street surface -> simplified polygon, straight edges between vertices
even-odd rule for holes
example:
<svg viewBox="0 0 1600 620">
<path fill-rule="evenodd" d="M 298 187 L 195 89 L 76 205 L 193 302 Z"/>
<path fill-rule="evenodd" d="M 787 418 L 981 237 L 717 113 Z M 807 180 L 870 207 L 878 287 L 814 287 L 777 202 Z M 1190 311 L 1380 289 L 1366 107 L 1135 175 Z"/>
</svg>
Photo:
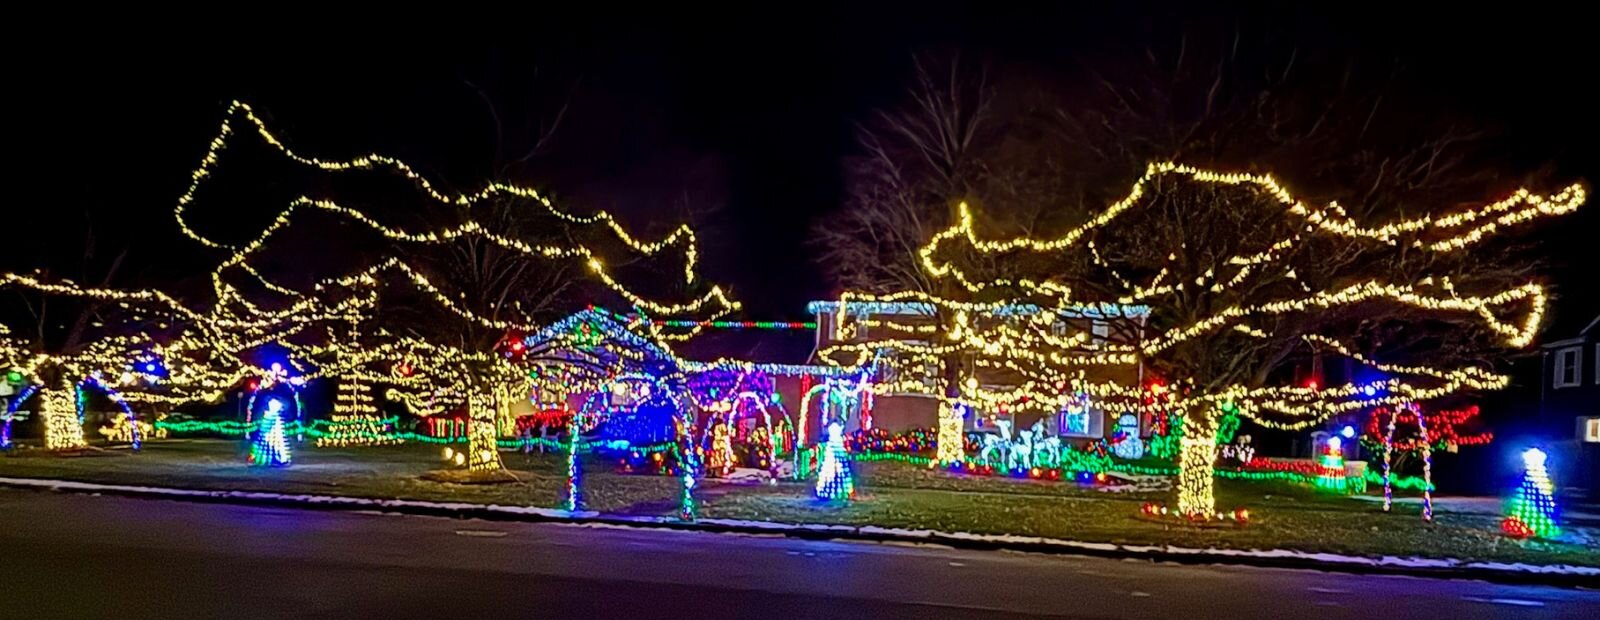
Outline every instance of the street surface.
<svg viewBox="0 0 1600 620">
<path fill-rule="evenodd" d="M 0 618 L 415 618 L 562 617 L 625 618 L 910 618 L 1047 616 L 1165 618 L 1437 618 L 1600 617 L 1600 592 L 1546 587 L 1222 566 L 1188 566 L 1104 559 L 620 528 L 513 523 L 262 508 L 0 489 Z"/>
</svg>

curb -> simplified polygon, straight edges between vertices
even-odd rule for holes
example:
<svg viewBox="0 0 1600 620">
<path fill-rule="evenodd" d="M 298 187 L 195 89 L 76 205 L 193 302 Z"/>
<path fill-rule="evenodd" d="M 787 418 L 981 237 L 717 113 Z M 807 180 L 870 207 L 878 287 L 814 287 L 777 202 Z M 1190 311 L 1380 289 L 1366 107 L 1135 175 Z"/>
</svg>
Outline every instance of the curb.
<svg viewBox="0 0 1600 620">
<path fill-rule="evenodd" d="M 0 487 L 31 490 L 238 505 L 338 511 L 358 511 L 492 521 L 532 522 L 664 529 L 746 535 L 777 535 L 806 540 L 928 544 L 975 550 L 998 550 L 1179 563 L 1189 565 L 1228 565 L 1445 579 L 1469 579 L 1498 583 L 1593 588 L 1600 582 L 1600 568 L 1566 565 L 1507 564 L 1443 559 L 1350 556 L 1283 550 L 1235 550 L 1091 543 L 1051 538 L 977 534 L 864 526 L 796 524 L 722 519 L 679 520 L 674 518 L 618 515 L 518 506 L 243 491 L 217 491 L 90 483 L 62 480 L 0 477 Z"/>
</svg>

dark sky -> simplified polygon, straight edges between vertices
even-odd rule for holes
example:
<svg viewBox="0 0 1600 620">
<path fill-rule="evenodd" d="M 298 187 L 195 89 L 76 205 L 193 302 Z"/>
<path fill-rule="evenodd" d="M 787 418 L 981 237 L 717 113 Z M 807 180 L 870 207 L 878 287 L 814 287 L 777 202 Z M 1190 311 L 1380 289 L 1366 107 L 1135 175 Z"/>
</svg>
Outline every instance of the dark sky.
<svg viewBox="0 0 1600 620">
<path fill-rule="evenodd" d="M 23 270 L 67 260 L 83 237 L 74 224 L 90 212 L 101 230 L 148 236 L 147 256 L 177 243 L 169 210 L 231 98 L 249 100 L 298 149 L 332 159 L 372 151 L 397 155 L 459 189 L 481 185 L 493 167 L 492 121 L 471 82 L 497 101 L 507 126 L 523 125 L 576 83 L 569 116 L 548 153 L 512 170 L 512 181 L 545 187 L 573 209 L 612 207 L 645 229 L 676 219 L 683 201 L 722 209 L 705 218 L 709 276 L 730 285 L 754 319 L 797 318 L 806 300 L 832 294 L 804 243 L 807 226 L 840 203 L 840 160 L 852 151 L 852 125 L 900 93 L 912 51 L 954 48 L 1000 61 L 1061 68 L 1088 59 L 1137 53 L 1138 46 L 1188 28 L 1262 31 L 1310 46 L 1397 59 L 1408 77 L 1460 113 L 1512 131 L 1556 163 L 1560 179 L 1598 179 L 1593 103 L 1577 89 L 1593 86 L 1595 54 L 1582 29 L 1589 21 L 1547 10 L 1462 18 L 1445 9 L 1371 12 L 1250 14 L 1230 8 L 1087 8 L 1076 3 L 1015 3 L 1014 7 L 921 3 L 865 9 L 808 3 L 762 13 L 718 10 L 640 13 L 618 7 L 586 14 L 529 13 L 418 21 L 400 26 L 305 15 L 265 16 L 277 29 L 234 18 L 204 27 L 109 24 L 52 32 L 48 26 L 6 42 L 8 197 L 0 269 Z M 1545 235 L 1567 298 L 1554 317 L 1563 323 L 1600 308 L 1600 287 L 1581 281 L 1600 219 L 1594 207 Z"/>
</svg>

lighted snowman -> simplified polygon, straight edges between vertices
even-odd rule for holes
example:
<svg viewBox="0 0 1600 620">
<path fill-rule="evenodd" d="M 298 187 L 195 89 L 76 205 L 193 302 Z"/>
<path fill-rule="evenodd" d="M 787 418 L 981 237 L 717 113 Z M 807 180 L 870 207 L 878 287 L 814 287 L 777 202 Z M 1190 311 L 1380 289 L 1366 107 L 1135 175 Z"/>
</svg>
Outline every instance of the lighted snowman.
<svg viewBox="0 0 1600 620">
<path fill-rule="evenodd" d="M 1112 453 L 1119 458 L 1129 460 L 1135 460 L 1141 458 L 1145 453 L 1145 444 L 1139 437 L 1140 429 L 1137 416 L 1130 414 L 1124 414 L 1119 417 L 1117 424 L 1117 440 L 1112 446 Z"/>
</svg>

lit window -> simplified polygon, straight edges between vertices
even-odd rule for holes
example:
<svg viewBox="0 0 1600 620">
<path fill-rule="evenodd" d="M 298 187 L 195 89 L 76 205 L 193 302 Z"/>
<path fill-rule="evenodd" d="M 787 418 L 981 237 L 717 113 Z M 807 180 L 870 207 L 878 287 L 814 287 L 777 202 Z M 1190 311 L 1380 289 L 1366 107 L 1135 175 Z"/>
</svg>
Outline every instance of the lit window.
<svg viewBox="0 0 1600 620">
<path fill-rule="evenodd" d="M 1094 320 L 1092 326 L 1093 342 L 1095 346 L 1103 346 L 1109 338 L 1110 332 L 1110 326 L 1108 322 L 1099 320 Z"/>
<path fill-rule="evenodd" d="M 1600 443 L 1600 417 L 1586 418 L 1584 428 L 1583 441 L 1589 443 Z"/>
<path fill-rule="evenodd" d="M 1581 347 L 1572 347 L 1560 350 L 1555 353 L 1554 379 L 1553 386 L 1557 388 L 1576 386 L 1581 384 Z"/>
<path fill-rule="evenodd" d="M 1058 414 L 1058 433 L 1063 436 L 1100 438 L 1104 436 L 1104 414 L 1085 401 L 1064 407 Z"/>
</svg>

